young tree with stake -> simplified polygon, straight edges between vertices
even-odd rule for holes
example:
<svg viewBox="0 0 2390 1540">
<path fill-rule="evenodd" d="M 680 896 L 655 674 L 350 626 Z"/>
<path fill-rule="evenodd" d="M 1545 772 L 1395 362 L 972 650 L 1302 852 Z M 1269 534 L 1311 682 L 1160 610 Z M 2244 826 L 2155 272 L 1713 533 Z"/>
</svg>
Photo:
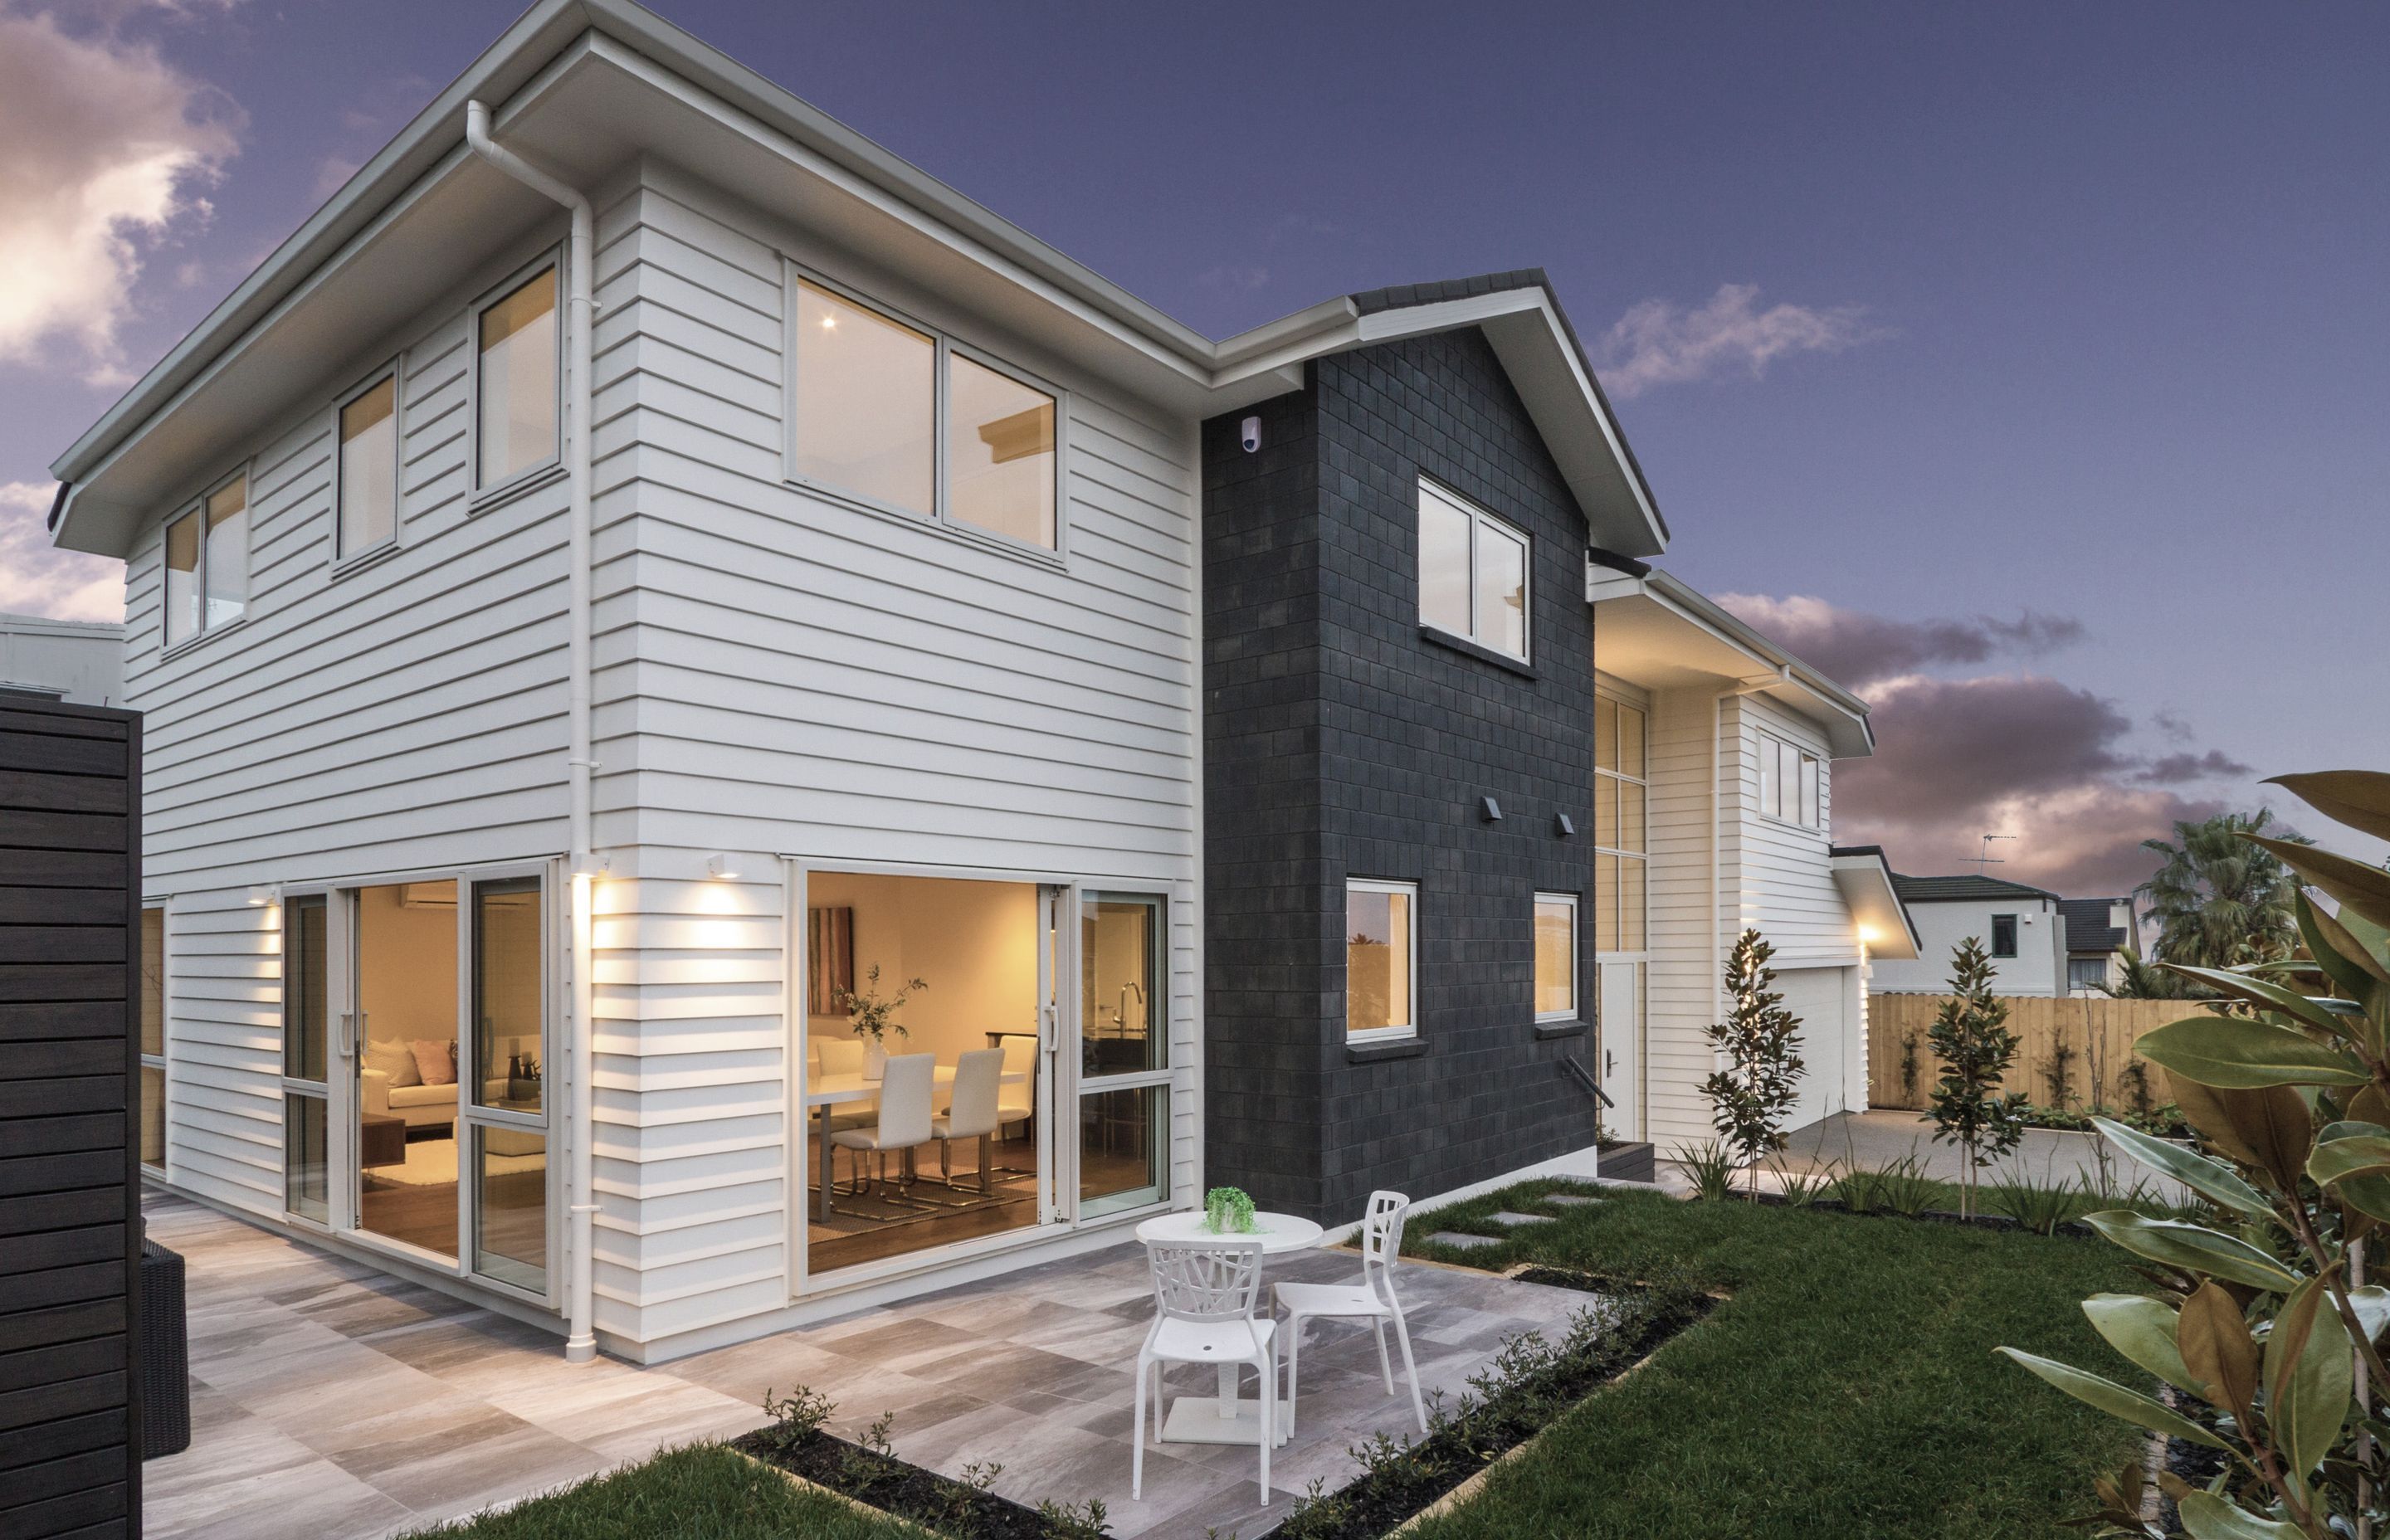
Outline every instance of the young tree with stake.
<svg viewBox="0 0 2390 1540">
<path fill-rule="evenodd" d="M 1711 1104 L 1714 1125 L 1739 1162 L 1751 1168 L 1753 1199 L 1757 1195 L 1757 1160 L 1785 1144 L 1782 1122 L 1796 1101 L 1795 1084 L 1805 1069 L 1795 1048 L 1800 1021 L 1783 1006 L 1783 996 L 1772 989 L 1777 975 L 1769 965 L 1774 951 L 1755 929 L 1746 929 L 1738 939 L 1725 969 L 1724 982 L 1732 1004 L 1728 1020 L 1705 1029 L 1711 1044 L 1726 1056 L 1727 1064 L 1709 1076 L 1701 1088 Z"/>
<path fill-rule="evenodd" d="M 2013 1149 L 2022 1137 L 2026 1097 L 2019 1093 L 2001 1094 L 2001 1084 L 2015 1057 L 2020 1039 L 2005 1025 L 2008 1010 L 1991 993 L 1993 966 L 1979 938 L 1968 937 L 1953 949 L 1952 997 L 1943 1003 L 1928 1038 L 1945 1069 L 1930 1097 L 1929 1114 L 1935 1125 L 1934 1141 L 1958 1143 L 1963 1150 L 1961 1213 L 1973 1214 L 1978 1171 Z"/>
</svg>

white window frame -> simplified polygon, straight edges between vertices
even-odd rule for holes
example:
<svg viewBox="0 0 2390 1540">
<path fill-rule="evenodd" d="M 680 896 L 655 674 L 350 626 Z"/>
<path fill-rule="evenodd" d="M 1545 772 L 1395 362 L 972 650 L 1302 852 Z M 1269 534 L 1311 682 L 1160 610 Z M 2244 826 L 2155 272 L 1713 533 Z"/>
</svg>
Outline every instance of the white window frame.
<svg viewBox="0 0 2390 1540">
<path fill-rule="evenodd" d="M 133 1089 L 134 1113 L 133 1136 L 139 1169 L 170 1180 L 173 1148 L 171 1129 L 172 1086 L 171 1054 L 173 1041 L 172 943 L 173 928 L 170 902 L 163 898 L 144 898 L 140 909 L 159 912 L 161 937 L 160 964 L 160 1053 L 153 1055 L 139 1050 L 136 1034 L 136 1056 L 140 1069 L 156 1069 L 160 1074 L 160 1161 L 155 1163 L 138 1160 L 142 1110 L 140 1076 L 137 1071 Z"/>
<path fill-rule="evenodd" d="M 1470 518 L 1468 593 L 1471 616 L 1468 632 L 1457 632 L 1426 618 L 1423 593 L 1418 607 L 1421 628 L 1523 664 L 1532 664 L 1535 604 L 1534 565 L 1536 549 L 1533 534 L 1437 481 L 1422 476 L 1417 483 L 1420 499 L 1433 497 Z M 1481 526 L 1490 525 L 1500 534 L 1517 541 L 1523 548 L 1523 631 L 1525 649 L 1515 653 L 1478 634 L 1482 628 L 1477 610 L 1478 586 L 1476 567 Z"/>
<path fill-rule="evenodd" d="M 1067 492 L 1069 392 L 1056 384 L 894 306 L 870 297 L 789 257 L 783 257 L 783 284 L 781 455 L 783 481 L 837 503 L 983 545 L 1004 553 L 1048 565 L 1062 565 L 1068 557 L 1071 522 Z M 808 284 L 836 298 L 929 339 L 933 345 L 932 506 L 927 514 L 800 473 L 797 467 L 798 284 Z M 1019 539 L 952 515 L 950 502 L 949 437 L 952 360 L 957 355 L 1048 397 L 1054 404 L 1054 466 L 1055 544 L 1052 547 Z"/>
<path fill-rule="evenodd" d="M 161 655 L 174 655 L 243 623 L 249 617 L 252 584 L 250 559 L 254 554 L 257 494 L 252 460 L 245 457 L 237 466 L 206 482 L 202 491 L 178 505 L 161 525 L 160 614 Z M 208 545 L 204 517 L 207 501 L 238 480 L 245 487 L 242 534 L 245 547 L 241 613 L 226 621 L 211 623 L 208 603 Z M 167 565 L 170 533 L 178 522 L 194 517 L 203 520 L 199 531 L 198 563 L 193 571 L 199 597 L 197 624 L 191 634 L 177 640 L 168 637 Z"/>
<path fill-rule="evenodd" d="M 1596 887 L 1594 923 L 1594 955 L 1599 962 L 1648 959 L 1651 937 L 1650 910 L 1651 893 L 1651 712 L 1648 705 L 1601 688 L 1596 697 L 1624 711 L 1634 711 L 1642 720 L 1642 765 L 1636 772 L 1596 765 L 1594 787 L 1599 796 L 1607 782 L 1637 785 L 1642 791 L 1641 846 L 1625 846 L 1623 816 L 1610 844 L 1600 840 L 1600 816 L 1597 809 L 1594 827 L 1596 856 L 1612 856 L 1615 879 L 1610 892 L 1600 890 L 1600 860 L 1593 862 L 1593 878 Z M 1603 950 L 1599 945 L 1602 906 L 1607 902 L 1618 914 L 1620 941 L 1625 939 L 1624 872 L 1626 862 L 1639 863 L 1642 874 L 1643 909 L 1638 928 L 1645 944 L 1637 948 Z"/>
<path fill-rule="evenodd" d="M 329 430 L 333 452 L 331 542 L 333 568 L 336 571 L 361 563 L 397 546 L 404 523 L 405 407 L 405 396 L 402 354 L 365 376 L 350 389 L 337 395 L 331 407 Z M 392 418 L 393 426 L 391 470 L 392 481 L 392 515 L 391 534 L 374 544 L 349 550 L 344 538 L 344 463 L 346 456 L 341 424 L 346 409 L 387 379 L 391 381 L 392 392 Z M 479 357 L 476 351 L 471 371 L 478 381 Z M 478 433 L 477 402 L 473 430 Z M 478 314 L 476 311 L 475 339 L 478 342 Z"/>
<path fill-rule="evenodd" d="M 1346 900 L 1339 928 L 1339 945 L 1347 958 L 1345 987 L 1345 1043 L 1356 1046 L 1414 1039 L 1420 1035 L 1420 997 L 1419 990 L 1420 884 L 1412 881 L 1349 877 L 1345 880 Z M 1380 1028 L 1355 1030 L 1350 1025 L 1351 983 L 1349 967 L 1351 897 L 1356 892 L 1399 894 L 1409 899 L 1406 908 L 1408 929 L 1408 945 L 1406 953 L 1408 973 L 1409 1021 Z"/>
<path fill-rule="evenodd" d="M 564 398 L 569 386 L 565 346 L 570 299 L 567 293 L 566 243 L 559 241 L 522 263 L 469 303 L 465 345 L 468 447 L 468 467 L 471 486 L 468 510 L 477 512 L 563 470 Z M 555 270 L 557 324 L 555 329 L 556 354 L 551 452 L 545 459 L 495 482 L 483 481 L 482 430 L 482 365 L 481 325 L 484 313 L 517 291 L 546 266 Z"/>
<path fill-rule="evenodd" d="M 1756 734 L 1757 807 L 1760 816 L 1771 822 L 1814 833 L 1824 831 L 1827 763 L 1824 757 L 1776 734 L 1763 731 Z M 1803 793 L 1804 771 L 1814 765 L 1815 802 Z M 1793 756 L 1793 775 L 1788 790 L 1783 773 L 1785 754 Z M 1793 814 L 1789 817 L 1780 811 L 1788 796 L 1793 804 Z M 1773 808 L 1767 791 L 1772 783 L 1775 792 Z"/>
<path fill-rule="evenodd" d="M 1582 912 L 1579 895 L 1574 893 L 1540 890 L 1534 893 L 1531 905 L 1531 1001 L 1538 985 L 1533 974 L 1532 929 L 1538 909 L 1546 904 L 1561 904 L 1568 907 L 1570 945 L 1568 961 L 1569 1004 L 1564 1009 L 1553 1011 L 1536 1010 L 1534 1019 L 1536 1023 L 1573 1022 L 1581 1019 L 1581 970 L 1583 948 L 1580 933 Z"/>
</svg>

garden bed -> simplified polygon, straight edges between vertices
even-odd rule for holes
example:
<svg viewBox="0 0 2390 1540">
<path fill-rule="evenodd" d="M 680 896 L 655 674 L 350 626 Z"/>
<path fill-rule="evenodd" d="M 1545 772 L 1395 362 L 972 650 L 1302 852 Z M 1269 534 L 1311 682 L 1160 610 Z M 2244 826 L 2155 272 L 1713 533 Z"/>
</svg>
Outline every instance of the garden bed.
<svg viewBox="0 0 2390 1540">
<path fill-rule="evenodd" d="M 791 1397 L 777 1401 L 767 1392 L 765 1407 L 777 1420 L 731 1442 L 732 1449 L 848 1501 L 959 1540 L 1095 1540 L 1105 1534 L 1106 1513 L 1099 1500 L 1074 1509 L 1049 1503 L 1034 1509 L 998 1495 L 989 1489 L 1003 1469 L 996 1464 L 967 1467 L 959 1481 L 895 1457 L 887 1442 L 893 1413 L 873 1425 L 859 1443 L 838 1437 L 822 1427 L 833 1410 L 828 1402 L 801 1387 Z"/>
<path fill-rule="evenodd" d="M 1577 1315 L 1568 1334 L 1557 1344 L 1527 1334 L 1513 1339 L 1451 1412 L 1436 1406 L 1426 1436 L 1398 1443 L 1384 1432 L 1351 1451 L 1364 1467 L 1362 1474 L 1332 1493 L 1316 1488 L 1272 1534 L 1280 1540 L 1373 1540 L 1404 1528 L 1413 1518 L 1446 1508 L 1454 1495 L 1492 1467 L 1533 1442 L 1573 1406 L 1604 1389 L 1705 1315 L 1715 1301 L 1691 1285 L 1630 1283 L 1573 1269 L 1534 1265 L 1507 1275 L 1522 1281 L 1600 1294 L 1616 1306 L 1606 1317 L 1589 1309 Z"/>
</svg>

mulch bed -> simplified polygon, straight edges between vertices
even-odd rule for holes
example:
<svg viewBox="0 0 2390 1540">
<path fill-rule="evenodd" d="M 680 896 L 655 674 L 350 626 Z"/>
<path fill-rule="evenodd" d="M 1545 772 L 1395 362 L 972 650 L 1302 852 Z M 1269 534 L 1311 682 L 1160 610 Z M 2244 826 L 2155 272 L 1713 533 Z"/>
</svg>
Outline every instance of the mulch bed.
<svg viewBox="0 0 2390 1540">
<path fill-rule="evenodd" d="M 1101 1530 L 1085 1521 L 1046 1514 L 991 1493 L 821 1431 L 790 1441 L 767 1427 L 734 1440 L 731 1446 L 759 1460 L 865 1505 L 960 1540 L 1070 1540 L 1100 1534 Z"/>
<path fill-rule="evenodd" d="M 1521 1380 L 1498 1384 L 1482 1380 L 1488 1392 L 1474 1408 L 1435 1411 L 1428 1436 L 1398 1444 L 1385 1435 L 1353 1451 L 1364 1462 L 1364 1473 L 1341 1489 L 1306 1498 L 1274 1534 L 1280 1540 L 1370 1540 L 1387 1534 L 1549 1427 L 1561 1414 L 1616 1380 L 1678 1333 L 1700 1321 L 1717 1303 L 1711 1295 L 1689 1287 L 1642 1286 L 1540 1264 L 1508 1275 L 1523 1281 L 1603 1294 L 1624 1305 L 1625 1315 L 1590 1342 L 1537 1366 Z"/>
</svg>

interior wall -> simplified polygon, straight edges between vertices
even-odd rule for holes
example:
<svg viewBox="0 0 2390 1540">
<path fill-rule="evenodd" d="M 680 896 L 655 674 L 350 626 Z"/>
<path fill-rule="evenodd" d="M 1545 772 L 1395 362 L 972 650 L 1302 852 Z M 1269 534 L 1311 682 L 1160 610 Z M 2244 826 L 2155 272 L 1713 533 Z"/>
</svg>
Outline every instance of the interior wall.
<svg viewBox="0 0 2390 1540">
<path fill-rule="evenodd" d="M 407 905 L 402 902 L 403 886 L 364 888 L 358 892 L 359 948 L 359 1005 L 367 1017 L 365 1036 L 374 1042 L 454 1041 L 457 1025 L 457 916 L 454 905 Z M 411 885 L 421 891 L 441 885 L 427 883 Z"/>
<path fill-rule="evenodd" d="M 909 997 L 897 1018 L 911 1036 L 889 1043 L 890 1052 L 932 1052 L 947 1064 L 960 1052 L 987 1047 L 987 1030 L 1035 1031 L 1039 939 L 1037 891 L 1034 884 L 816 871 L 806 877 L 808 908 L 847 907 L 853 911 L 854 974 L 858 992 L 875 962 L 882 970 L 878 991 L 884 998 L 909 978 L 920 977 L 929 986 Z M 849 1017 L 808 1012 L 808 1033 L 816 1039 L 849 1036 Z"/>
</svg>

